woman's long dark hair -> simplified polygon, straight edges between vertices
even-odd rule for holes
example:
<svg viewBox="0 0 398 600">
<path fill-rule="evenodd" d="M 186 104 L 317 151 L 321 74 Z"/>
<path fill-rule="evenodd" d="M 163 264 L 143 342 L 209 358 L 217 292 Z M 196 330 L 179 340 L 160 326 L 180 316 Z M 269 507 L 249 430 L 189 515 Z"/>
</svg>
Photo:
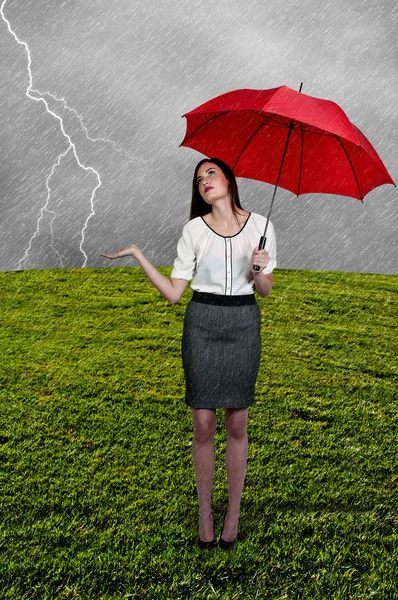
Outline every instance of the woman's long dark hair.
<svg viewBox="0 0 398 600">
<path fill-rule="evenodd" d="M 240 202 L 239 194 L 236 180 L 232 170 L 229 166 L 220 159 L 216 158 L 205 158 L 198 163 L 195 169 L 192 185 L 192 197 L 190 213 L 190 220 L 197 217 L 202 216 L 212 211 L 212 206 L 205 202 L 199 192 L 199 187 L 197 181 L 197 173 L 201 165 L 206 162 L 211 162 L 217 165 L 223 172 L 229 183 L 229 192 L 231 208 L 236 217 L 237 214 L 236 207 L 242 209 Z"/>
</svg>

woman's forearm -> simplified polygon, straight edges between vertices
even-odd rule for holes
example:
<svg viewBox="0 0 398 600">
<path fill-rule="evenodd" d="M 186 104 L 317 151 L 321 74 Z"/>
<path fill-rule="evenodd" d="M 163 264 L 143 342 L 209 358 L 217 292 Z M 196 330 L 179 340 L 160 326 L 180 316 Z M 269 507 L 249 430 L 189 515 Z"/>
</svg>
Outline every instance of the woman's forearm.
<svg viewBox="0 0 398 600">
<path fill-rule="evenodd" d="M 171 303 L 175 303 L 175 293 L 173 285 L 170 279 L 165 276 L 159 272 L 156 268 L 144 255 L 140 249 L 134 253 L 134 257 L 138 262 L 144 271 L 148 278 L 157 290 Z"/>
<path fill-rule="evenodd" d="M 255 287 L 258 294 L 262 297 L 266 297 L 271 293 L 272 287 L 272 281 L 264 274 L 260 272 L 260 273 L 253 275 Z"/>
</svg>

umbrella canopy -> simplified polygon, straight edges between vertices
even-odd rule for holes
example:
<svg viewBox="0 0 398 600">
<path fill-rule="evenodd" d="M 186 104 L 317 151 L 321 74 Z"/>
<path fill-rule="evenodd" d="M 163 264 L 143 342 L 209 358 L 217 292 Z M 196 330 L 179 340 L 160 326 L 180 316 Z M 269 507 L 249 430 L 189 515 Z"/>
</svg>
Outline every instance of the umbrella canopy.
<svg viewBox="0 0 398 600">
<path fill-rule="evenodd" d="M 236 176 L 268 182 L 289 190 L 298 196 L 307 193 L 324 193 L 344 195 L 362 200 L 374 188 L 387 183 L 395 184 L 373 146 L 336 103 L 304 94 L 285 86 L 265 90 L 242 89 L 225 93 L 201 105 L 183 116 L 187 121 L 186 135 L 180 145 L 192 148 L 207 156 L 217 156 L 230 166 Z"/>
</svg>

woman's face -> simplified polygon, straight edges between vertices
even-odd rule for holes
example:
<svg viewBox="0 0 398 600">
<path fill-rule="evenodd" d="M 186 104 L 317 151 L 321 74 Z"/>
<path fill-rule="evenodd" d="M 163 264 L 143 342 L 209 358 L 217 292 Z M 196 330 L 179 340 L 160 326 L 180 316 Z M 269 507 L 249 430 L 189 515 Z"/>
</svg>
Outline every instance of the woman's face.
<svg viewBox="0 0 398 600">
<path fill-rule="evenodd" d="M 201 165 L 198 170 L 196 179 L 200 194 L 206 203 L 211 204 L 212 205 L 215 199 L 228 197 L 229 193 L 229 184 L 228 180 L 221 169 L 216 164 L 209 161 Z"/>
</svg>

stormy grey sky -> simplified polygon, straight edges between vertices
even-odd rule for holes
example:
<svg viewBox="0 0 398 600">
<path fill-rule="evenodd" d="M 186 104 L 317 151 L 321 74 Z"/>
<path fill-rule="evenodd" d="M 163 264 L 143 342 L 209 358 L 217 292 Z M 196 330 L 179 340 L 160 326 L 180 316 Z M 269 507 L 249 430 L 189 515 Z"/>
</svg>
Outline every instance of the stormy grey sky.
<svg viewBox="0 0 398 600">
<path fill-rule="evenodd" d="M 134 0 L 2 0 L 0 25 L 1 77 L 0 109 L 1 145 L 0 270 L 95 267 L 138 265 L 132 257 L 111 262 L 99 255 L 135 243 L 154 265 L 172 265 L 183 225 L 188 221 L 193 170 L 203 154 L 179 146 L 186 132 L 183 114 L 215 96 L 240 88 L 265 89 L 285 85 L 298 90 L 302 81 L 304 93 L 336 102 L 376 149 L 394 181 L 398 182 L 397 102 L 398 96 L 398 5 L 391 1 L 242 0 L 184 0 L 139 2 Z M 392 274 L 398 273 L 397 219 L 398 189 L 388 184 L 371 191 L 363 201 L 341 196 L 308 194 L 299 197 L 278 188 L 271 219 L 275 226 L 279 268 L 334 270 Z M 266 183 L 238 178 L 242 208 L 267 216 L 274 187 Z M 27 96 L 29 84 L 29 54 L 33 88 Z"/>
</svg>

